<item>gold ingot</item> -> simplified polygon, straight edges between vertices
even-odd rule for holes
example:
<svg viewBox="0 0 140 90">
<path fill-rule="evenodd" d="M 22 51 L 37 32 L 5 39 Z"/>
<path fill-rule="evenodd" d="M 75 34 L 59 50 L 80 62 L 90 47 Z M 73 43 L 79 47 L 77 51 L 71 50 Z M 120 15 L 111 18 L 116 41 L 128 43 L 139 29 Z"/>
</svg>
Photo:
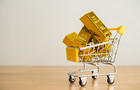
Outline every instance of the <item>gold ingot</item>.
<svg viewBox="0 0 140 90">
<path fill-rule="evenodd" d="M 107 28 L 100 20 L 95 14 L 96 13 L 90 12 L 86 14 L 82 17 L 80 19 L 86 27 L 87 29 L 88 27 L 88 31 L 89 30 L 96 34 L 97 36 L 94 37 L 98 40 L 99 44 L 100 43 L 106 40 L 107 38 L 108 40 L 108 36 L 109 38 L 112 34 L 111 33 Z"/>
<path fill-rule="evenodd" d="M 87 44 L 89 41 L 92 35 L 92 34 L 88 32 L 88 30 L 84 25 L 83 27 L 79 33 L 78 36 L 82 38 L 83 40 L 83 44 Z"/>
<path fill-rule="evenodd" d="M 66 48 L 66 52 L 67 60 L 70 61 L 75 62 L 79 62 L 79 60 L 78 56 L 79 50 L 76 48 L 68 47 Z"/>
<path fill-rule="evenodd" d="M 74 33 L 71 33 L 65 36 L 64 41 L 63 39 L 63 43 L 70 47 L 71 46 L 75 45 L 74 44 L 74 41 L 77 36 L 77 33 L 73 32 Z"/>
<path fill-rule="evenodd" d="M 83 27 L 76 38 L 75 37 L 74 43 L 75 41 L 76 45 L 79 45 L 79 47 L 82 46 L 87 46 L 88 43 L 91 38 L 92 34 L 88 32 L 87 28 L 84 26 Z"/>
<path fill-rule="evenodd" d="M 66 36 L 63 41 L 63 43 L 67 45 L 69 47 L 82 47 L 83 45 L 82 44 L 83 40 L 77 35 L 78 34 L 74 32 L 72 33 L 71 33 L 67 35 Z"/>
</svg>

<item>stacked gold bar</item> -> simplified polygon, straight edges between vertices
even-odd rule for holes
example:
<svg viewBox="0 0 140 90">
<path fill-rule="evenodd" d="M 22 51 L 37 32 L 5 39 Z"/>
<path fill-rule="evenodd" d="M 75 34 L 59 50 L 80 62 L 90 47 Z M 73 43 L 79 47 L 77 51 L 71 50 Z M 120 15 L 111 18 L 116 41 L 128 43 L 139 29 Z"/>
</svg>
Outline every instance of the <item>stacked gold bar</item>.
<svg viewBox="0 0 140 90">
<path fill-rule="evenodd" d="M 97 35 L 98 36 L 94 36 L 98 41 L 100 43 L 106 41 L 108 38 L 109 37 L 112 35 L 111 33 L 107 28 L 99 19 L 93 12 L 91 12 L 84 15 L 84 16 L 79 19 L 83 22 L 83 23 L 88 29 L 89 30 Z"/>
<path fill-rule="evenodd" d="M 86 14 L 82 17 L 79 19 L 82 21 L 84 25 L 81 30 L 78 34 L 74 32 L 70 34 L 69 34 L 64 38 L 63 42 L 68 46 L 66 50 L 67 54 L 67 60 L 73 61 L 74 62 L 78 62 L 79 60 L 78 55 L 81 54 L 90 54 L 92 52 L 96 53 L 98 51 L 92 51 L 92 49 L 91 49 L 87 51 L 79 51 L 77 48 L 88 46 L 91 41 L 94 45 L 95 44 L 101 43 L 109 40 L 107 39 L 112 35 L 110 31 L 107 28 L 93 12 L 90 12 Z M 84 57 L 79 57 L 84 60 L 83 61 L 87 62 L 85 61 L 91 61 L 89 60 L 93 57 L 91 56 L 82 56 Z M 105 47 L 100 47 L 99 53 L 101 50 L 108 51 L 111 49 L 109 48 L 106 49 L 106 48 L 108 45 L 103 46 Z"/>
</svg>

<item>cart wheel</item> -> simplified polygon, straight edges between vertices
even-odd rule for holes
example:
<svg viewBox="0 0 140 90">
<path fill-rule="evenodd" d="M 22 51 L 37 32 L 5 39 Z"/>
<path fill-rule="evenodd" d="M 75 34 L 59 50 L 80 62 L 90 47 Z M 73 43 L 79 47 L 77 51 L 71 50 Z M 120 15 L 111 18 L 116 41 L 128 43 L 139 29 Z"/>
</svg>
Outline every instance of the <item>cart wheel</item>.
<svg viewBox="0 0 140 90">
<path fill-rule="evenodd" d="M 92 76 L 92 79 L 97 79 L 97 76 Z"/>
<path fill-rule="evenodd" d="M 79 83 L 82 87 L 86 85 L 87 82 L 86 77 L 79 77 Z"/>
<path fill-rule="evenodd" d="M 74 83 L 75 81 L 75 77 L 71 75 L 69 75 L 69 81 L 70 83 Z"/>
<path fill-rule="evenodd" d="M 97 76 L 92 76 L 92 79 L 97 79 Z M 95 71 L 92 71 L 92 75 L 94 72 Z"/>
<path fill-rule="evenodd" d="M 108 84 L 113 84 L 115 80 L 114 79 L 114 75 L 107 75 L 107 80 Z"/>
</svg>

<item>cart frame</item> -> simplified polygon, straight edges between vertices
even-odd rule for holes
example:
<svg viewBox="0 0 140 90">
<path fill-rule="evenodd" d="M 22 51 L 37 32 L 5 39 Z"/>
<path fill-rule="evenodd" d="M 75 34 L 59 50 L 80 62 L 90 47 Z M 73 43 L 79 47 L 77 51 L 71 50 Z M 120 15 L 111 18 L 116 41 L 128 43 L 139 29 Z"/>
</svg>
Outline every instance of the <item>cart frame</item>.
<svg viewBox="0 0 140 90">
<path fill-rule="evenodd" d="M 72 84 L 73 82 L 74 84 L 76 77 L 79 77 L 79 83 L 81 86 L 85 86 L 87 82 L 87 77 L 93 77 L 91 78 L 96 79 L 98 75 L 99 76 L 107 76 L 107 80 L 108 84 L 113 84 L 114 82 L 114 76 L 116 73 L 117 72 L 116 67 L 114 63 L 116 58 L 117 53 L 120 41 L 122 35 L 118 34 L 120 33 L 116 33 L 118 32 L 114 33 L 114 36 L 111 37 L 110 36 L 109 41 L 97 44 L 91 44 L 85 47 L 80 48 L 76 48 L 80 50 L 79 51 L 83 50 L 83 54 L 79 54 L 79 59 L 80 61 L 78 62 L 83 64 L 83 68 L 82 68 L 79 70 L 73 72 L 69 72 L 68 74 L 69 76 L 69 80 Z M 107 65 L 112 67 L 113 68 L 113 72 L 105 73 L 100 73 L 100 66 L 102 66 L 103 65 Z M 98 52 L 100 47 L 103 46 L 107 45 L 107 44 L 111 46 L 108 52 L 106 49 L 106 51 L 100 50 L 102 52 Z M 86 69 L 86 64 L 92 65 L 93 66 L 97 68 L 95 69 Z M 88 61 L 89 60 L 85 61 L 84 60 L 85 58 L 83 57 L 87 57 L 90 56 L 94 56 Z M 94 51 L 95 48 L 97 52 L 95 53 L 90 53 L 90 49 L 92 49 Z M 84 74 L 85 72 L 91 72 L 91 74 Z M 78 72 L 83 73 L 83 74 L 78 74 L 76 73 L 80 73 Z M 88 49 L 88 52 L 85 51 Z M 108 47 L 109 49 L 109 46 Z"/>
</svg>

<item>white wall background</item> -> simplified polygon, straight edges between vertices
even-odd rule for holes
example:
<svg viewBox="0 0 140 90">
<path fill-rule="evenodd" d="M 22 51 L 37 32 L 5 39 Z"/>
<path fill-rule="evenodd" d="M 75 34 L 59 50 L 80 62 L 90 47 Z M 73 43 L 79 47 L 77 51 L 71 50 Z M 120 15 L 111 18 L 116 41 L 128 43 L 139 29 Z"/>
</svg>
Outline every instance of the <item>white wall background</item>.
<svg viewBox="0 0 140 90">
<path fill-rule="evenodd" d="M 125 25 L 127 29 L 126 32 L 121 41 L 120 46 L 118 53 L 117 62 L 120 65 L 140 65 L 140 56 L 139 54 L 140 50 L 139 45 L 140 47 L 140 26 L 139 24 L 140 20 L 139 15 L 140 17 L 140 0 L 84 0 L 0 0 L 0 65 L 58 65 L 78 65 L 71 62 L 66 61 L 65 52 L 65 46 L 62 41 L 66 34 L 73 32 L 79 32 L 83 25 L 79 19 L 82 16 L 87 12 L 94 11 L 107 27 L 117 27 L 120 25 Z"/>
</svg>

